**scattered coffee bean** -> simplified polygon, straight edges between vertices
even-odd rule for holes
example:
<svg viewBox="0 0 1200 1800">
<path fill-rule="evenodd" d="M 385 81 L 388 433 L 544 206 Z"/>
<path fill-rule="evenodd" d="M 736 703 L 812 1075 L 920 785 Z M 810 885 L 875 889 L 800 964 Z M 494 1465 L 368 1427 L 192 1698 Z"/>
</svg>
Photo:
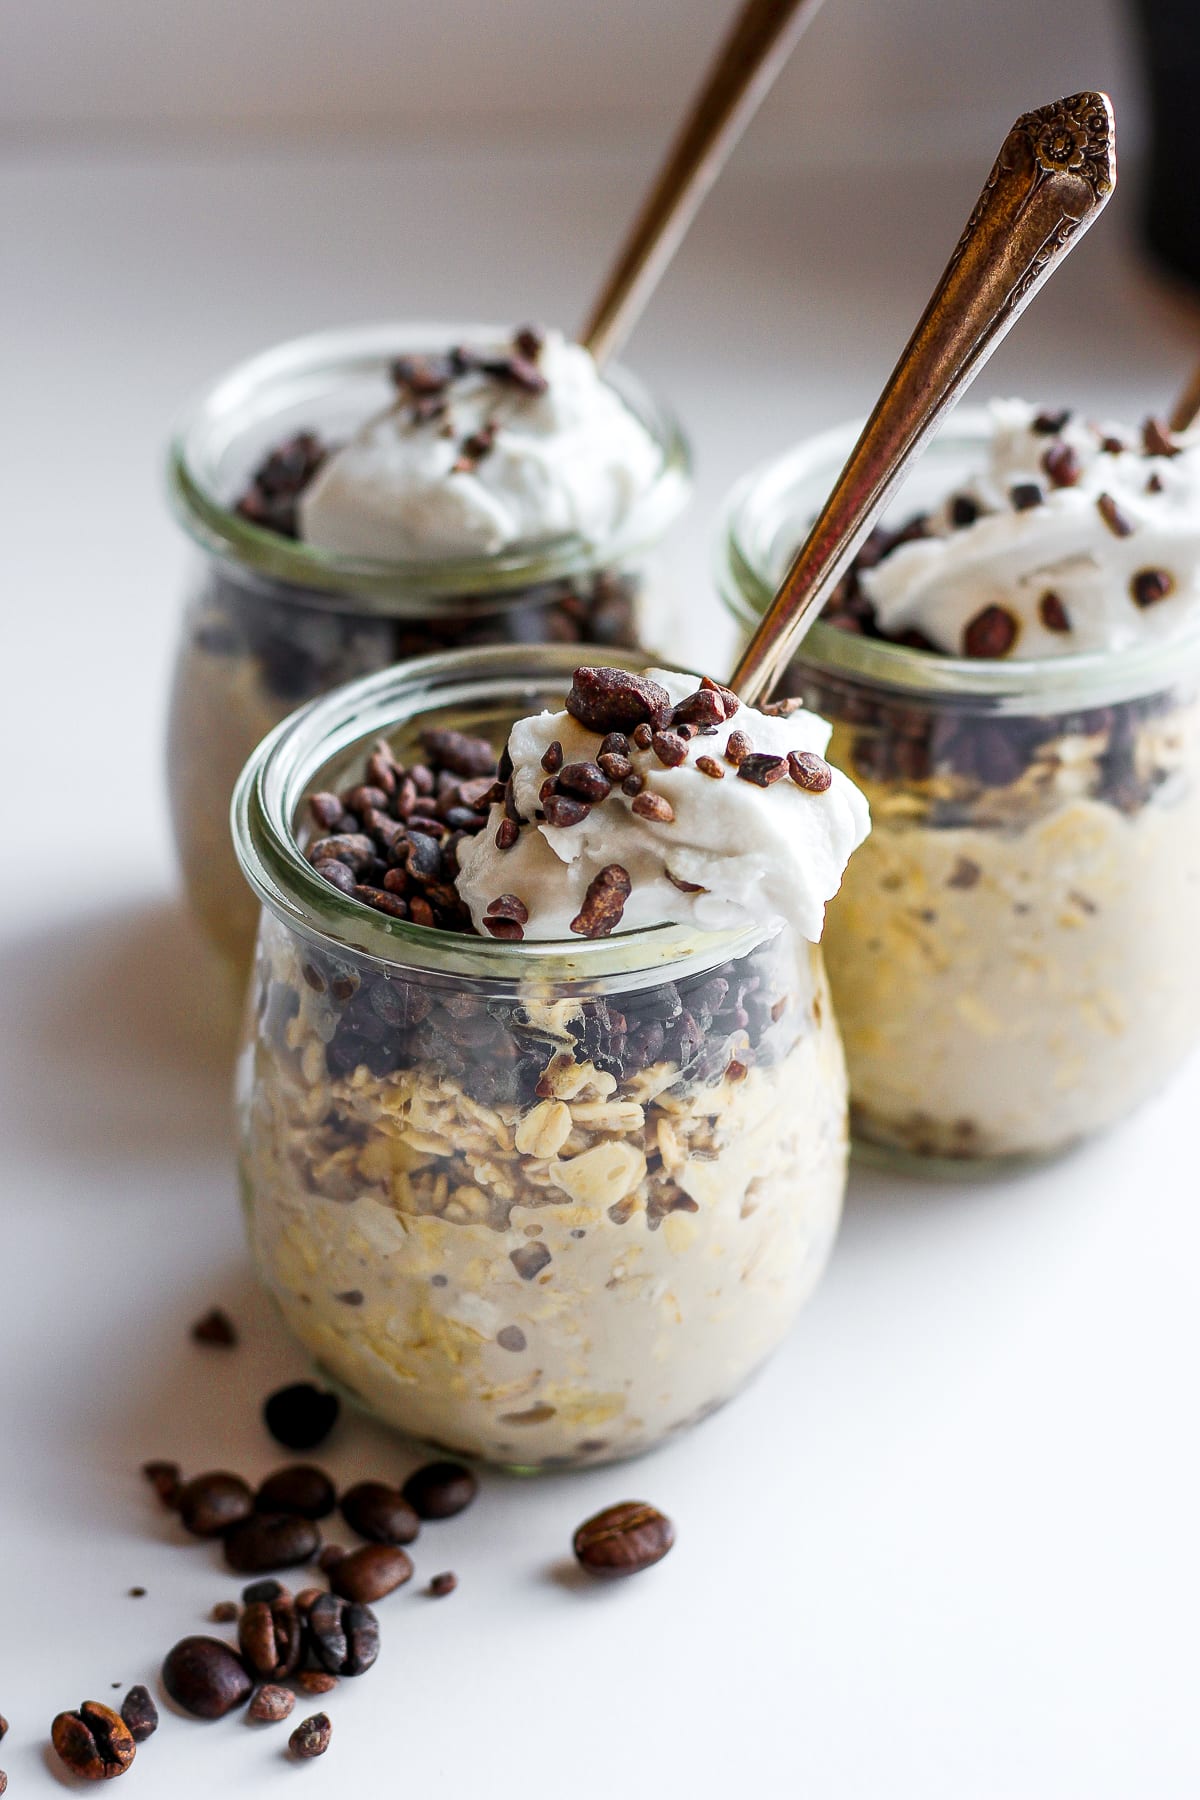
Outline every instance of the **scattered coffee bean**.
<svg viewBox="0 0 1200 1800">
<path fill-rule="evenodd" d="M 269 1603 L 284 1597 L 290 1597 L 289 1590 L 275 1578 L 265 1578 L 246 1585 L 242 1590 L 241 1601 L 246 1604 L 265 1602 Z"/>
<path fill-rule="evenodd" d="M 815 752 L 788 752 L 787 763 L 788 771 L 793 782 L 806 792 L 819 793 L 827 791 L 832 783 L 832 770 L 829 764 Z"/>
<path fill-rule="evenodd" d="M 626 1502 L 609 1507 L 582 1524 L 574 1535 L 574 1551 L 577 1559 L 588 1572 L 600 1578 L 616 1578 L 637 1573 L 660 1561 L 674 1544 L 674 1527 L 667 1517 L 645 1502 Z"/>
<path fill-rule="evenodd" d="M 100 1703 L 84 1701 L 77 1711 L 59 1713 L 51 1725 L 51 1742 L 58 1756 L 68 1770 L 76 1776 L 93 1781 L 110 1779 L 123 1774 L 134 1760 L 136 1745 L 129 1727 L 117 1713 Z"/>
<path fill-rule="evenodd" d="M 147 1688 L 140 1683 L 131 1687 L 125 1696 L 120 1709 L 121 1716 L 136 1743 L 142 1743 L 152 1735 L 157 1728 L 159 1722 L 157 1708 Z"/>
<path fill-rule="evenodd" d="M 581 667 L 575 671 L 571 687 L 565 702 L 567 712 L 588 729 L 602 735 L 618 731 L 627 733 L 643 723 L 660 728 L 669 721 L 673 705 L 666 690 L 648 678 L 619 669 L 599 667 Z"/>
<path fill-rule="evenodd" d="M 300 1617 L 291 1596 L 283 1596 L 271 1602 L 257 1601 L 247 1605 L 240 1618 L 238 1629 L 238 1645 L 243 1659 L 255 1676 L 274 1680 L 289 1676 L 299 1663 L 302 1642 Z"/>
<path fill-rule="evenodd" d="M 1142 608 L 1146 608 L 1168 597 L 1173 589 L 1173 580 L 1169 572 L 1159 569 L 1150 569 L 1137 572 L 1133 577 L 1131 583 L 1131 590 L 1135 603 Z"/>
<path fill-rule="evenodd" d="M 428 1585 L 427 1592 L 431 1597 L 445 1597 L 454 1592 L 458 1586 L 457 1576 L 451 1571 L 446 1571 L 433 1577 Z"/>
<path fill-rule="evenodd" d="M 219 1536 L 250 1515 L 254 1506 L 253 1496 L 247 1484 L 240 1477 L 225 1471 L 212 1471 L 193 1478 L 182 1487 L 178 1496 L 178 1510 L 183 1527 L 194 1535 L 202 1537 Z"/>
<path fill-rule="evenodd" d="M 1000 658 L 1012 648 L 1018 636 L 1019 624 L 1015 616 L 1002 606 L 992 604 L 985 607 L 968 622 L 963 634 L 963 649 L 966 656 L 974 658 Z"/>
<path fill-rule="evenodd" d="M 424 1465 L 409 1476 L 404 1485 L 403 1493 L 420 1517 L 426 1520 L 440 1520 L 459 1514 L 475 1499 L 478 1489 L 478 1483 L 472 1471 L 461 1463 L 445 1460 Z"/>
<path fill-rule="evenodd" d="M 203 1636 L 189 1636 L 178 1642 L 168 1654 L 163 1664 L 162 1677 L 167 1694 L 186 1711 L 198 1717 L 213 1719 L 223 1716 L 247 1700 L 253 1684 L 241 1659 L 229 1645 L 219 1640 Z"/>
<path fill-rule="evenodd" d="M 737 777 L 764 788 L 786 777 L 788 770 L 786 757 L 774 754 L 753 752 L 741 758 L 737 766 Z"/>
<path fill-rule="evenodd" d="M 660 794 L 643 791 L 634 798 L 631 805 L 631 811 L 635 814 L 658 823 L 674 823 L 676 814 L 670 802 Z"/>
<path fill-rule="evenodd" d="M 309 1383 L 302 1382 L 289 1385 L 273 1393 L 264 1404 L 264 1418 L 271 1435 L 287 1448 L 300 1451 L 312 1449 L 329 1435 L 338 1417 L 340 1407 L 337 1395 L 320 1389 Z"/>
<path fill-rule="evenodd" d="M 336 1595 L 353 1602 L 368 1605 L 382 1598 L 412 1578 L 414 1564 L 401 1547 L 374 1543 L 368 1543 L 346 1555 L 330 1573 L 330 1584 Z"/>
<path fill-rule="evenodd" d="M 342 1515 L 350 1527 L 362 1537 L 372 1542 L 405 1546 L 415 1540 L 419 1533 L 420 1522 L 415 1511 L 399 1490 L 379 1481 L 365 1481 L 354 1485 L 343 1496 L 341 1502 Z"/>
<path fill-rule="evenodd" d="M 277 1513 L 294 1513 L 310 1519 L 320 1519 L 331 1513 L 336 1505 L 336 1491 L 333 1483 L 324 1471 L 312 1465 L 294 1464 L 276 1471 L 262 1483 L 255 1498 L 255 1509 L 260 1512 Z"/>
<path fill-rule="evenodd" d="M 256 1514 L 234 1526 L 224 1539 L 224 1550 L 227 1563 L 236 1573 L 253 1574 L 300 1565 L 314 1560 L 320 1548 L 320 1534 L 315 1523 L 295 1514 Z"/>
<path fill-rule="evenodd" d="M 142 1474 L 153 1487 L 161 1503 L 170 1510 L 176 1509 L 181 1485 L 181 1472 L 178 1463 L 154 1459 L 142 1465 Z"/>
<path fill-rule="evenodd" d="M 1134 529 L 1133 524 L 1121 510 L 1114 498 L 1106 492 L 1097 498 L 1097 508 L 1106 526 L 1118 537 L 1125 537 L 1131 535 Z"/>
<path fill-rule="evenodd" d="M 313 1604 L 306 1617 L 306 1641 L 311 1655 L 324 1671 L 333 1675 L 356 1676 L 366 1672 L 375 1662 L 379 1649 L 379 1629 L 376 1617 L 368 1604 L 348 1600 L 333 1594 L 323 1594 Z"/>
<path fill-rule="evenodd" d="M 310 1759 L 324 1754 L 328 1749 L 331 1737 L 331 1722 L 325 1713 L 317 1713 L 304 1720 L 294 1729 L 289 1738 L 289 1748 L 294 1755 L 303 1759 Z"/>
<path fill-rule="evenodd" d="M 295 1696 L 286 1689 L 276 1684 L 265 1684 L 256 1688 L 250 1700 L 247 1717 L 254 1722 L 267 1723 L 281 1722 L 292 1713 L 295 1703 Z"/>
</svg>

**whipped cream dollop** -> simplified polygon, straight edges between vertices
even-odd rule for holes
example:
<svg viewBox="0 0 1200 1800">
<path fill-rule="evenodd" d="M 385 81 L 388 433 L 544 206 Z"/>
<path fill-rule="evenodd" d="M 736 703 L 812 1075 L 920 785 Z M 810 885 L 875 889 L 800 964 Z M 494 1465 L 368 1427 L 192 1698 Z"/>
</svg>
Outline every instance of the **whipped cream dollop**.
<svg viewBox="0 0 1200 1800">
<path fill-rule="evenodd" d="M 460 845 L 457 889 L 481 934 L 544 939 L 596 936 L 669 922 L 720 930 L 783 920 L 814 943 L 821 937 L 826 902 L 837 892 L 847 860 L 869 830 L 868 803 L 851 781 L 822 758 L 830 736 L 829 724 L 791 701 L 774 714 L 739 706 L 734 696 L 712 684 L 697 689 L 694 677 L 655 669 L 644 677 L 608 669 L 579 669 L 564 711 L 523 718 L 510 731 L 506 795 L 479 836 Z"/>
<path fill-rule="evenodd" d="M 993 402 L 987 463 L 958 486 L 924 523 L 924 534 L 899 545 L 858 576 L 882 634 L 894 638 L 915 630 L 946 654 L 1030 659 L 1101 650 L 1121 650 L 1179 630 L 1194 618 L 1200 595 L 1200 438 L 1172 437 L 1151 420 L 1139 435 L 1120 427 L 1094 426 L 1068 413 L 1047 414 L 1020 400 Z"/>
<path fill-rule="evenodd" d="M 543 336 L 526 329 L 510 342 L 399 360 L 395 366 L 398 401 L 366 422 L 353 438 L 326 459 L 298 502 L 299 535 L 308 543 L 345 555 L 397 560 L 494 554 L 512 546 L 573 533 L 598 544 L 615 533 L 661 470 L 662 455 L 653 437 L 600 375 L 588 350 L 555 332 Z"/>
</svg>

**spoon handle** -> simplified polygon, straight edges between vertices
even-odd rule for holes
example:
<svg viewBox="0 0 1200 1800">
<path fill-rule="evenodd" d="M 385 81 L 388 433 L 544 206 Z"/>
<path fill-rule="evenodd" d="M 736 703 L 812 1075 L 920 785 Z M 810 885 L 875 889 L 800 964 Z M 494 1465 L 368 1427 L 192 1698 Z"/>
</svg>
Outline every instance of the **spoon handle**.
<svg viewBox="0 0 1200 1800">
<path fill-rule="evenodd" d="M 1116 180 L 1113 116 L 1107 95 L 1086 91 L 1022 116 L 1010 131 L 958 245 L 809 536 L 800 549 L 732 677 L 731 685 L 749 705 L 767 694 L 794 651 L 808 619 L 815 618 L 922 445 L 946 411 L 964 391 L 1036 293 L 1106 204 Z"/>
<path fill-rule="evenodd" d="M 627 339 L 703 201 L 807 24 L 819 9 L 822 0 L 747 0 L 724 42 L 611 271 L 579 338 L 599 364 L 607 360 Z"/>
<path fill-rule="evenodd" d="M 1172 433 L 1181 433 L 1188 430 L 1200 415 L 1200 366 L 1196 366 L 1187 386 L 1178 397 L 1169 419 L 1169 428 Z"/>
</svg>

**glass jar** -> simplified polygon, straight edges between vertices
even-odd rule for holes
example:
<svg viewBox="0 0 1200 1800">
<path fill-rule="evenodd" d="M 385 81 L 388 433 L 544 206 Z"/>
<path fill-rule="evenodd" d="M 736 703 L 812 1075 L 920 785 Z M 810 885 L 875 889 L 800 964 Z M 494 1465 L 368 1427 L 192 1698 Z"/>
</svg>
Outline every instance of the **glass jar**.
<svg viewBox="0 0 1200 1800">
<path fill-rule="evenodd" d="M 514 718 L 562 702 L 576 659 L 568 646 L 448 653 L 367 678 L 315 703 L 278 728 L 252 756 L 234 797 L 237 856 L 263 909 L 238 1086 L 244 1196 L 256 1262 L 288 1325 L 326 1374 L 390 1425 L 447 1449 L 523 1470 L 604 1462 L 638 1453 L 721 1405 L 779 1343 L 823 1270 L 840 1216 L 847 1148 L 844 1063 L 818 948 L 783 931 L 704 934 L 674 926 L 571 942 L 501 941 L 425 928 L 367 909 L 329 885 L 305 861 L 297 837 L 306 794 L 352 781 L 375 740 L 385 735 L 402 760 L 420 728 L 449 724 L 503 743 Z"/>
<path fill-rule="evenodd" d="M 171 446 L 168 477 L 175 511 L 202 553 L 183 621 L 170 710 L 168 768 L 174 832 L 189 897 L 212 942 L 243 966 L 252 944 L 257 912 L 238 873 L 229 841 L 228 809 L 236 777 L 254 745 L 293 708 L 357 676 L 427 653 L 462 645 L 555 642 L 636 647 L 650 630 L 669 637 L 669 601 L 651 554 L 689 496 L 689 456 L 675 420 L 625 372 L 611 369 L 605 376 L 662 451 L 658 474 L 609 542 L 595 543 L 571 534 L 487 556 L 396 563 L 347 558 L 252 524 L 234 510 L 253 470 L 274 447 L 306 429 L 328 442 L 341 442 L 395 395 L 388 371 L 395 356 L 505 336 L 494 325 L 391 324 L 323 333 L 279 346 L 233 369 L 204 394 Z"/>
<path fill-rule="evenodd" d="M 779 685 L 835 722 L 830 755 L 868 794 L 874 826 L 829 910 L 824 949 L 848 1060 L 855 1139 L 894 1157 L 988 1163 L 1048 1156 L 1114 1122 L 1160 1088 L 1200 1036 L 1200 960 L 1194 951 L 1200 860 L 1200 632 L 1120 655 L 1093 653 L 1036 661 L 961 660 L 853 635 L 817 621 Z M 748 633 L 826 495 L 858 430 L 849 425 L 811 441 L 740 483 L 727 505 L 719 576 L 724 598 Z M 963 409 L 927 450 L 894 510 L 895 524 L 939 501 L 985 461 L 989 436 L 984 414 Z"/>
</svg>

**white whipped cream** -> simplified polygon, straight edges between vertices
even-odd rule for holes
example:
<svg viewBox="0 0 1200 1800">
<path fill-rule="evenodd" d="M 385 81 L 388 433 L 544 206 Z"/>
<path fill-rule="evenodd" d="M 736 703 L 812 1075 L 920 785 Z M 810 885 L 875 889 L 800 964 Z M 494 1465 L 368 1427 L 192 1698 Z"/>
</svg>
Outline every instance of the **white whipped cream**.
<svg viewBox="0 0 1200 1800">
<path fill-rule="evenodd" d="M 645 777 L 645 791 L 666 798 L 675 815 L 670 822 L 640 816 L 618 784 L 579 824 L 557 828 L 535 818 L 546 773 L 542 759 L 552 742 L 562 746 L 564 765 L 594 760 L 603 740 L 564 710 L 519 720 L 509 738 L 515 804 L 526 820 L 514 846 L 501 851 L 494 840 L 505 809 L 494 805 L 488 828 L 460 846 L 461 871 L 455 884 L 481 932 L 489 904 L 501 895 L 516 895 L 528 910 L 525 938 L 568 939 L 590 884 L 602 869 L 617 863 L 632 883 L 618 931 L 671 922 L 716 930 L 784 920 L 810 942 L 821 939 L 826 901 L 836 893 L 849 857 L 870 831 L 867 801 L 851 781 L 835 768 L 825 792 L 804 791 L 787 776 L 764 788 L 739 777 L 723 754 L 731 733 L 743 732 L 756 751 L 786 757 L 789 751 L 823 754 L 831 735 L 828 723 L 804 709 L 782 718 L 741 707 L 713 733 L 690 738 L 685 763 L 666 768 L 653 751 L 630 750 L 635 770 Z M 677 703 L 696 690 L 695 677 L 653 669 L 649 674 Z M 696 767 L 699 757 L 713 757 L 725 772 L 716 780 Z M 681 891 L 670 876 L 702 891 Z"/>
<path fill-rule="evenodd" d="M 1144 455 L 1139 434 L 1122 427 L 1094 427 L 1073 416 L 1057 434 L 1034 430 L 1037 409 L 1016 399 L 990 405 L 993 432 L 988 464 L 953 490 L 978 504 L 981 516 L 965 527 L 953 524 L 952 495 L 929 519 L 930 536 L 903 544 L 861 576 L 862 587 L 888 637 L 915 627 L 949 655 L 963 654 L 965 629 L 987 606 L 1002 606 L 1016 619 L 1019 630 L 1007 656 L 1026 659 L 1125 649 L 1174 632 L 1190 622 L 1200 601 L 1200 439 L 1184 436 L 1177 455 Z M 1060 444 L 1077 458 L 1078 477 L 1073 485 L 1055 485 L 1044 460 Z M 1168 596 L 1140 606 L 1134 595 L 1135 580 L 1146 573 L 1168 575 Z M 1051 630 L 1043 620 L 1043 597 L 1056 596 L 1070 629 Z M 1014 507 L 1012 489 L 1032 482 L 1041 489 L 1043 501 L 1022 511 Z M 1120 536 L 1103 517 L 1098 502 L 1106 494 L 1131 530 Z M 1102 448 L 1106 437 L 1129 446 L 1118 453 Z"/>
<path fill-rule="evenodd" d="M 446 415 L 418 422 L 403 400 L 370 419 L 349 442 L 330 456 L 299 501 L 300 535 L 310 544 L 345 555 L 397 560 L 494 554 L 516 544 L 575 534 L 599 544 L 616 531 L 660 471 L 662 454 L 650 434 L 598 372 L 589 351 L 550 332 L 542 345 L 536 366 L 548 384 L 544 393 L 530 394 L 501 379 L 476 371 L 457 376 L 449 388 Z M 495 425 L 494 445 L 470 470 L 454 470 L 465 441 Z M 471 346 L 484 350 L 509 350 L 506 345 Z"/>
</svg>

